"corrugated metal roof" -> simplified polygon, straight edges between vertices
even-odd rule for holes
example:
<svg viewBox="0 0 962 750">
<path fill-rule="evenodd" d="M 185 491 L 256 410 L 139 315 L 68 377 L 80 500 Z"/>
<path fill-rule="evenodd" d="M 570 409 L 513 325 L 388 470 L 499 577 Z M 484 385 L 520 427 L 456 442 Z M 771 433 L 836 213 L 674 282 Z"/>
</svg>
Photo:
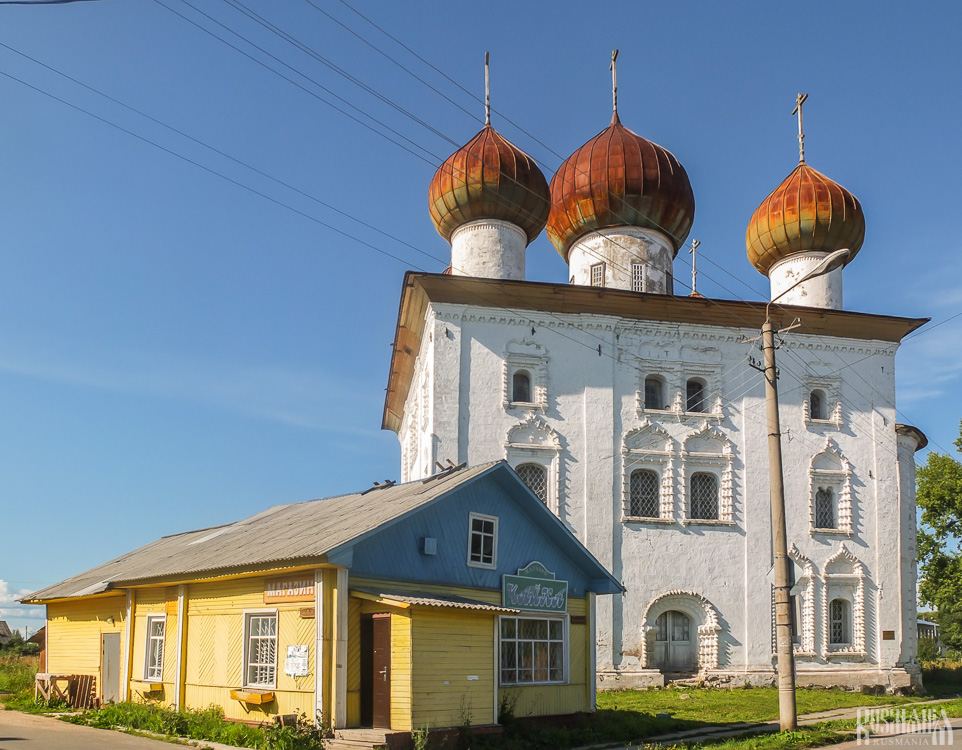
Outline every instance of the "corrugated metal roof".
<svg viewBox="0 0 962 750">
<path fill-rule="evenodd" d="M 399 518 L 456 487 L 488 471 L 502 462 L 490 463 L 440 474 L 428 479 L 389 486 L 384 485 L 371 491 L 300 503 L 274 506 L 249 518 L 230 524 L 167 536 L 99 566 L 22 598 L 22 602 L 36 602 L 102 592 L 109 588 L 153 580 L 207 577 L 238 568 L 257 569 L 298 563 L 321 562 L 326 554 Z"/>
<path fill-rule="evenodd" d="M 352 587 L 349 590 L 367 594 L 388 602 L 398 602 L 411 605 L 435 607 L 450 607 L 462 609 L 508 613 L 520 613 L 521 610 L 462 597 L 450 595 L 419 596 L 368 588 Z"/>
</svg>

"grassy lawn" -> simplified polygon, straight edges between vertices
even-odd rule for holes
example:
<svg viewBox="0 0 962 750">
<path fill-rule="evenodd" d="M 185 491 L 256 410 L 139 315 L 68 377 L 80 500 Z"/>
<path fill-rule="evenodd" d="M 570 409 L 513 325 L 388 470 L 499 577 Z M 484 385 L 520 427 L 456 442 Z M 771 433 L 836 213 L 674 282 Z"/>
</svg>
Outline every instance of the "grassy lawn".
<svg viewBox="0 0 962 750">
<path fill-rule="evenodd" d="M 619 711 L 643 712 L 653 714 L 668 712 L 676 719 L 718 724 L 765 721 L 778 718 L 778 694 L 775 688 L 730 689 L 708 688 L 667 688 L 667 689 L 643 691 L 629 690 L 598 693 L 598 708 Z M 924 700 L 920 697 L 874 696 L 849 691 L 799 688 L 796 694 L 798 713 L 804 714 L 858 706 L 901 704 Z"/>
</svg>

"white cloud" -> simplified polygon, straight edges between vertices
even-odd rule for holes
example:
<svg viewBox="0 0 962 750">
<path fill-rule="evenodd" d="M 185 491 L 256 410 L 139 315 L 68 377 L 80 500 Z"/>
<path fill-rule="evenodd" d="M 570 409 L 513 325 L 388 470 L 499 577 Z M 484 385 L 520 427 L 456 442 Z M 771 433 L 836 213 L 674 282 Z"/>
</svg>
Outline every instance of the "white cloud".
<svg viewBox="0 0 962 750">
<path fill-rule="evenodd" d="M 32 633 L 42 626 L 45 619 L 44 607 L 32 605 L 21 605 L 16 600 L 32 591 L 25 589 L 13 591 L 7 581 L 0 579 L 0 620 L 6 621 L 11 628 L 17 630 L 27 625 Z"/>
</svg>

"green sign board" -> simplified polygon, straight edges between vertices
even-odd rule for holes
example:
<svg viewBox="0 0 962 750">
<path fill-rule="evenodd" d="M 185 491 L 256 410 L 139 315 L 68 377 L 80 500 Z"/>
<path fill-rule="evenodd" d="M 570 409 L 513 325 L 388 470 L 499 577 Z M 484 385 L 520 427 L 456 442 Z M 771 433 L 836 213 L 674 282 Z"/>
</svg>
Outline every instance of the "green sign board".
<svg viewBox="0 0 962 750">
<path fill-rule="evenodd" d="M 504 606 L 518 609 L 554 612 L 566 612 L 567 605 L 568 582 L 556 580 L 555 574 L 547 570 L 543 564 L 536 561 L 519 570 L 517 575 L 503 575 L 502 584 L 502 600 Z"/>
</svg>

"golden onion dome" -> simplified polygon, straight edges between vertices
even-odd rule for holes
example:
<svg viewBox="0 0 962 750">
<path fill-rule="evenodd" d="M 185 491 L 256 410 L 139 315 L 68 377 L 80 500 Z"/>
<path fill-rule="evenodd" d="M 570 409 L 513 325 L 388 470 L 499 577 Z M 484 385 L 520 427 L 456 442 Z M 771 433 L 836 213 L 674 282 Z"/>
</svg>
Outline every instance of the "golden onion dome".
<svg viewBox="0 0 962 750">
<path fill-rule="evenodd" d="M 429 188 L 429 210 L 436 229 L 448 241 L 455 229 L 468 222 L 484 219 L 503 220 L 519 227 L 526 233 L 529 244 L 539 235 L 546 223 L 549 209 L 549 193 L 546 178 L 533 159 L 498 133 L 489 123 L 471 141 L 448 157 L 435 173 Z"/>
<path fill-rule="evenodd" d="M 622 125 L 616 110 L 610 126 L 582 146 L 563 163 L 551 181 L 551 207 L 547 227 L 549 238 L 566 262 L 571 245 L 590 232 L 608 227 L 635 226 L 658 230 L 668 236 L 676 253 L 689 234 L 693 222 L 695 205 L 692 187 L 684 167 L 668 150 L 643 138 Z"/>
<path fill-rule="evenodd" d="M 767 275 L 772 265 L 783 258 L 797 253 L 813 251 L 830 253 L 843 248 L 849 248 L 848 263 L 856 255 L 864 240 L 865 224 L 864 215 L 858 200 L 851 192 L 801 161 L 789 176 L 763 200 L 753 214 L 747 228 L 746 243 L 748 258 L 760 273 Z"/>
</svg>

